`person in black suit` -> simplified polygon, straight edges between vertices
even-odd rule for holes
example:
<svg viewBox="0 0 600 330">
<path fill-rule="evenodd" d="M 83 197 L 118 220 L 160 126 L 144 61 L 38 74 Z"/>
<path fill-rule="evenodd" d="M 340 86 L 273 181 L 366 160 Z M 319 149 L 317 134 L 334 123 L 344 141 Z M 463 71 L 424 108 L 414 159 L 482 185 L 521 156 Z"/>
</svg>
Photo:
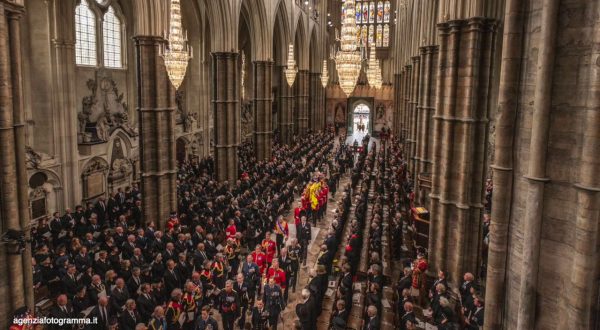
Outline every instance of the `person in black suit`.
<svg viewBox="0 0 600 330">
<path fill-rule="evenodd" d="M 102 277 L 104 277 L 104 276 L 108 270 L 112 269 L 107 257 L 107 252 L 105 251 L 100 251 L 98 255 L 99 257 L 94 264 L 94 272 Z"/>
<path fill-rule="evenodd" d="M 314 307 L 314 299 L 309 289 L 303 289 L 301 293 L 302 299 L 302 303 L 296 304 L 296 314 L 300 321 L 300 325 L 302 330 L 310 330 L 316 328 L 316 311 Z"/>
<path fill-rule="evenodd" d="M 150 284 L 144 283 L 141 287 L 141 293 L 138 297 L 136 303 L 136 308 L 139 313 L 141 318 L 140 320 L 145 323 L 148 322 L 151 317 L 155 307 L 157 303 L 152 294 L 152 288 Z"/>
<path fill-rule="evenodd" d="M 80 248 L 79 253 L 75 255 L 74 259 L 74 263 L 78 272 L 85 272 L 92 264 L 90 256 L 88 254 L 88 247 L 84 245 Z M 85 240 L 84 243 L 85 245 Z"/>
<path fill-rule="evenodd" d="M 333 314 L 332 312 L 332 317 L 338 317 L 346 321 L 349 315 L 349 311 L 346 307 L 345 301 L 341 299 L 338 299 L 336 303 L 336 309 Z"/>
<path fill-rule="evenodd" d="M 82 285 L 81 284 L 78 288 L 77 293 L 72 300 L 72 303 L 74 315 L 78 315 L 89 307 L 92 306 L 92 302 L 89 298 L 86 287 Z"/>
<path fill-rule="evenodd" d="M 438 278 L 432 285 L 429 291 L 429 297 L 430 299 L 434 299 L 437 293 L 437 292 L 436 288 L 437 284 L 443 284 L 445 288 L 448 288 L 448 286 L 446 278 L 446 272 L 442 270 L 438 270 Z"/>
<path fill-rule="evenodd" d="M 65 319 L 66 318 L 73 318 L 73 308 L 68 304 L 68 300 L 66 295 L 62 294 L 57 297 L 56 304 L 50 311 L 50 317 Z M 56 330 L 62 330 L 71 329 L 72 325 L 65 324 L 61 326 L 54 324 L 56 325 L 51 325 L 49 329 Z"/>
<path fill-rule="evenodd" d="M 165 270 L 163 278 L 167 296 L 167 298 L 170 297 L 170 293 L 176 288 L 181 288 L 181 281 L 180 276 L 175 268 L 175 262 L 172 260 L 167 260 L 167 269 Z"/>
<path fill-rule="evenodd" d="M 104 197 L 103 196 L 98 199 L 98 200 L 95 206 L 95 214 L 97 215 L 98 223 L 101 227 L 104 225 L 107 219 L 108 212 L 107 211 L 107 205 Z"/>
<path fill-rule="evenodd" d="M 125 284 L 125 282 L 122 278 L 118 278 L 115 283 L 115 288 L 112 290 L 110 298 L 111 304 L 112 309 L 118 314 L 122 311 L 125 304 L 130 297 L 129 293 Z"/>
<path fill-rule="evenodd" d="M 408 323 L 410 322 L 415 325 L 417 324 L 416 317 L 413 311 L 413 304 L 410 302 L 405 302 L 404 305 L 404 314 L 401 319 L 400 324 L 400 330 L 404 330 L 408 329 Z"/>
<path fill-rule="evenodd" d="M 367 313 L 368 319 L 365 320 L 365 323 L 363 327 L 363 330 L 379 330 L 380 328 L 380 322 L 379 318 L 377 314 L 377 309 L 375 306 L 371 305 L 367 308 Z"/>
<path fill-rule="evenodd" d="M 76 266 L 74 265 L 69 265 L 67 269 L 67 272 L 65 276 L 64 275 L 61 281 L 62 281 L 62 289 L 63 293 L 66 293 L 69 297 L 73 297 L 77 292 L 78 286 L 79 288 L 79 283 L 76 276 Z"/>
<path fill-rule="evenodd" d="M 114 317 L 114 313 L 110 310 L 108 298 L 105 296 L 101 296 L 98 300 L 98 304 L 93 308 L 88 317 L 93 319 L 95 316 L 97 319 L 97 324 L 91 325 L 89 329 L 98 330 L 106 330 Z"/>
<path fill-rule="evenodd" d="M 126 283 L 127 287 L 129 293 L 132 298 L 137 298 L 138 294 L 138 290 L 141 285 L 143 281 L 141 277 L 141 271 L 139 267 L 134 267 L 132 270 L 132 276 L 128 279 Z"/>
<path fill-rule="evenodd" d="M 467 329 L 473 330 L 477 330 L 482 328 L 484 324 L 484 301 L 481 297 L 476 295 L 474 299 L 475 310 L 464 320 L 467 324 Z"/>
<path fill-rule="evenodd" d="M 311 225 L 307 222 L 305 216 L 301 217 L 301 222 L 297 231 L 297 237 L 301 248 L 300 259 L 305 266 L 306 264 L 308 246 L 310 242 L 312 233 Z"/>
<path fill-rule="evenodd" d="M 102 281 L 100 276 L 98 275 L 94 275 L 93 274 L 91 283 L 89 289 L 89 293 L 90 299 L 93 304 L 97 303 L 100 297 L 108 294 L 109 290 L 106 286 Z"/>
<path fill-rule="evenodd" d="M 128 299 L 125 304 L 126 308 L 122 314 L 119 320 L 119 330 L 135 330 L 137 324 L 142 322 L 141 316 L 136 309 L 136 302 L 132 299 Z"/>
</svg>

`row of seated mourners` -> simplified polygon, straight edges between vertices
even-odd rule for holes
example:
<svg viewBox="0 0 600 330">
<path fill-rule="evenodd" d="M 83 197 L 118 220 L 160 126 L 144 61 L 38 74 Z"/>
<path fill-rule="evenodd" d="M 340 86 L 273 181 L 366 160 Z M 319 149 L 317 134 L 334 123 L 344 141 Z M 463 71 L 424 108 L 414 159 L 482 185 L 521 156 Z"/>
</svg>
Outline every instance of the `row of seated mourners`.
<svg viewBox="0 0 600 330">
<path fill-rule="evenodd" d="M 393 170 L 389 181 L 394 182 L 389 186 L 393 200 L 389 205 L 391 233 L 391 249 L 392 259 L 399 265 L 403 267 L 395 281 L 396 329 L 417 329 L 419 325 L 428 324 L 430 328 L 445 329 L 479 329 L 483 327 L 484 301 L 481 294 L 483 288 L 476 283 L 474 275 L 470 273 L 464 274 L 461 286 L 455 290 L 449 287 L 446 270 L 430 270 L 426 257 L 428 253 L 424 248 L 417 246 L 411 236 L 416 232 L 408 214 L 410 210 L 410 197 L 412 186 L 403 155 L 402 144 L 397 140 L 392 140 L 389 150 L 390 156 L 390 166 Z"/>
</svg>

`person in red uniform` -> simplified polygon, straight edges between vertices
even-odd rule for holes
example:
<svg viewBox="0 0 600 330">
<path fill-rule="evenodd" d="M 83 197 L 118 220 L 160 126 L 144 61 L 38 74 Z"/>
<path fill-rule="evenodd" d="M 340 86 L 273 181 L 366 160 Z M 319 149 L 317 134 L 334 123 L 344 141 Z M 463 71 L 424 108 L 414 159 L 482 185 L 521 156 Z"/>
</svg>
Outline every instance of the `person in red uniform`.
<svg viewBox="0 0 600 330">
<path fill-rule="evenodd" d="M 259 268 L 261 274 L 263 273 L 266 268 L 266 256 L 262 249 L 261 245 L 256 245 L 255 251 L 250 254 L 252 255 L 254 262 Z"/>
<path fill-rule="evenodd" d="M 411 295 L 420 303 L 424 300 L 425 285 L 425 273 L 428 267 L 428 264 L 423 253 L 418 251 L 417 255 L 417 259 L 413 262 L 413 266 Z"/>
<path fill-rule="evenodd" d="M 279 263 L 278 259 L 273 259 L 273 261 L 271 267 L 267 270 L 266 275 L 266 280 L 267 284 L 268 282 L 271 278 L 274 279 L 275 283 L 279 285 L 283 291 L 284 290 L 286 289 L 286 275 L 284 270 L 279 267 Z"/>
<path fill-rule="evenodd" d="M 267 231 L 265 235 L 265 239 L 262 241 L 261 245 L 266 256 L 266 262 L 270 265 L 276 253 L 276 244 L 271 238 L 271 232 Z"/>
<path fill-rule="evenodd" d="M 174 228 L 178 226 L 179 224 L 179 220 L 176 212 L 172 212 L 167 222 L 167 229 L 169 230 Z"/>
<path fill-rule="evenodd" d="M 294 210 L 294 217 L 296 227 L 300 223 L 302 214 L 304 210 L 303 203 L 301 202 L 299 202 Z"/>
<path fill-rule="evenodd" d="M 283 216 L 278 216 L 277 220 L 276 221 L 274 231 L 276 235 L 276 241 L 277 251 L 281 251 L 281 248 L 284 247 L 285 243 L 287 240 L 289 236 L 289 232 L 288 225 Z"/>
<path fill-rule="evenodd" d="M 229 219 L 228 226 L 226 229 L 226 236 L 228 240 L 231 239 L 235 239 L 236 233 L 237 233 L 237 229 L 235 223 L 233 219 Z"/>
</svg>

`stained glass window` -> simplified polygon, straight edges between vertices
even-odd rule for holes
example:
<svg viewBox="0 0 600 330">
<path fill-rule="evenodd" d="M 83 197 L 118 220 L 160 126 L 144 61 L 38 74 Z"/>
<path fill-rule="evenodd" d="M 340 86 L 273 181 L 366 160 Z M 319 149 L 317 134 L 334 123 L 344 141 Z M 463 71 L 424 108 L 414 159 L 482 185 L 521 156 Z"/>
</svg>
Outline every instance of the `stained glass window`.
<svg viewBox="0 0 600 330">
<path fill-rule="evenodd" d="M 384 21 L 385 23 L 389 23 L 390 19 L 391 10 L 390 1 L 385 1 L 384 8 Z"/>
<path fill-rule="evenodd" d="M 368 28 L 365 24 L 361 29 L 361 37 L 364 45 L 365 44 L 367 43 Z"/>
<path fill-rule="evenodd" d="M 90 65 L 94 66 L 97 65 L 96 42 L 96 18 L 94 14 L 87 4 L 87 1 L 83 0 L 76 8 L 75 13 L 75 26 L 76 34 L 75 53 L 76 65 Z"/>
<path fill-rule="evenodd" d="M 376 46 L 378 47 L 382 47 L 383 31 L 382 25 L 377 25 L 376 36 Z"/>
<path fill-rule="evenodd" d="M 382 46 L 384 47 L 388 47 L 389 45 L 389 31 L 390 33 L 389 25 L 387 24 L 385 24 L 383 30 L 383 42 Z"/>
<path fill-rule="evenodd" d="M 122 67 L 121 58 L 121 26 L 119 18 L 115 14 L 114 10 L 111 6 L 104 16 L 103 23 L 103 37 L 104 65 L 107 67 L 118 68 Z"/>
<path fill-rule="evenodd" d="M 357 2 L 356 5 L 356 11 L 355 9 L 356 15 L 356 23 L 359 24 L 361 23 L 362 11 L 362 7 L 360 2 Z"/>
<path fill-rule="evenodd" d="M 368 23 L 369 17 L 368 3 L 363 3 L 362 8 L 362 13 L 363 11 L 362 18 L 362 23 Z"/>
<path fill-rule="evenodd" d="M 369 23 L 374 23 L 375 21 L 375 15 L 376 17 L 375 8 L 375 2 L 370 2 L 369 7 Z"/>
<path fill-rule="evenodd" d="M 384 10 L 384 6 L 382 1 L 379 1 L 377 4 L 377 23 L 382 23 L 383 21 Z"/>
<path fill-rule="evenodd" d="M 368 36 L 368 44 L 371 45 L 374 43 L 374 25 L 369 25 Z"/>
</svg>

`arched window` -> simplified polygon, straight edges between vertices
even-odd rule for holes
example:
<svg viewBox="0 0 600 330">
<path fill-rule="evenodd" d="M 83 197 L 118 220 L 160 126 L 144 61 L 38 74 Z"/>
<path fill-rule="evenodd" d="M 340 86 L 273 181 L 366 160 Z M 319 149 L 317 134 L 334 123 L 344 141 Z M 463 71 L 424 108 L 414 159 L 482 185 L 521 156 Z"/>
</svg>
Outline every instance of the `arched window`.
<svg viewBox="0 0 600 330">
<path fill-rule="evenodd" d="M 96 36 L 96 27 L 95 16 L 85 0 L 84 0 L 76 7 L 75 18 L 76 42 L 75 46 L 76 64 L 81 65 L 90 65 L 94 66 L 97 65 Z"/>
<path fill-rule="evenodd" d="M 113 7 L 111 6 L 103 17 L 103 27 L 102 31 L 103 35 L 103 51 L 104 65 L 105 67 L 118 68 L 122 67 L 121 54 L 121 23 L 119 19 L 115 14 Z"/>
</svg>

